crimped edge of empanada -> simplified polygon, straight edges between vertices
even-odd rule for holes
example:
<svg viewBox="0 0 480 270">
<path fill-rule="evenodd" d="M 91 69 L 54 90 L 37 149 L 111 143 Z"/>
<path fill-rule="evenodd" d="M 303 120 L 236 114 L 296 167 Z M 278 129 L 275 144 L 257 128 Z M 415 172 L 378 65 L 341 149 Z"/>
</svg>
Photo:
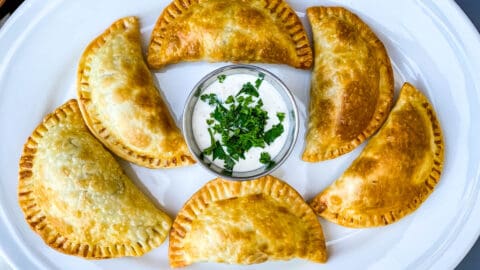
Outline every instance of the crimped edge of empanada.
<svg viewBox="0 0 480 270">
<path fill-rule="evenodd" d="M 300 218 L 309 225 L 313 235 L 318 235 L 320 240 L 319 247 L 319 253 L 312 256 L 308 256 L 308 259 L 317 262 L 324 263 L 327 259 L 327 255 L 324 236 L 321 226 L 315 214 L 298 192 L 286 183 L 272 176 L 268 175 L 254 180 L 239 182 L 226 180 L 219 178 L 210 181 L 197 191 L 184 205 L 177 215 L 170 231 L 169 254 L 170 267 L 182 267 L 194 263 L 186 260 L 185 256 L 183 240 L 190 229 L 192 223 L 208 206 L 212 202 L 238 197 L 259 194 L 267 195 L 279 201 L 288 201 L 293 213 L 303 213 Z"/>
<path fill-rule="evenodd" d="M 358 228 L 381 226 L 387 225 L 397 221 L 416 210 L 428 197 L 432 192 L 440 179 L 444 161 L 444 142 L 441 127 L 433 107 L 427 98 L 411 84 L 407 82 L 403 85 L 400 96 L 406 96 L 410 102 L 416 104 L 417 109 L 422 107 L 423 117 L 429 120 L 431 126 L 435 148 L 433 165 L 429 175 L 423 182 L 423 186 L 419 187 L 419 196 L 415 197 L 407 206 L 407 208 L 402 208 L 386 209 L 381 213 L 374 215 L 365 215 L 346 216 L 341 213 L 335 212 L 330 212 L 327 203 L 322 200 L 322 192 L 311 201 L 310 205 L 319 216 L 343 226 Z"/>
<path fill-rule="evenodd" d="M 309 69 L 312 67 L 313 59 L 313 53 L 304 27 L 294 10 L 283 0 L 265 0 L 265 8 L 269 10 L 272 15 L 274 14 L 278 17 L 281 18 L 287 29 L 290 36 L 295 44 L 296 50 L 296 54 L 299 60 L 299 64 L 293 67 L 304 69 Z M 159 63 L 158 57 L 153 52 L 159 50 L 155 49 L 162 46 L 163 36 L 162 34 L 164 29 L 173 21 L 192 6 L 199 3 L 199 0 L 190 1 L 180 0 L 174 0 L 164 9 L 161 15 L 158 19 L 153 29 L 148 49 L 147 60 L 149 67 L 155 69 L 159 69 L 170 63 Z"/>
<path fill-rule="evenodd" d="M 358 136 L 351 141 L 346 143 L 331 151 L 314 154 L 309 154 L 303 153 L 302 160 L 309 162 L 316 162 L 335 158 L 352 151 L 361 144 L 379 129 L 382 125 L 387 117 L 393 103 L 394 91 L 394 84 L 393 69 L 388 54 L 384 45 L 369 26 L 364 22 L 355 14 L 343 7 L 308 7 L 307 14 L 315 13 L 319 17 L 331 16 L 338 17 L 355 26 L 361 35 L 375 50 L 377 55 L 376 59 L 381 61 L 381 67 L 385 67 L 388 75 L 385 79 L 387 83 L 383 89 L 380 85 L 380 90 L 377 107 L 367 128 L 361 132 Z M 308 17 L 313 16 L 308 14 Z"/>
<path fill-rule="evenodd" d="M 99 120 L 93 119 L 87 109 L 87 104 L 91 102 L 89 87 L 89 75 L 90 69 L 89 67 L 90 55 L 95 53 L 97 49 L 104 45 L 106 41 L 110 38 L 111 33 L 119 29 L 126 29 L 139 24 L 138 19 L 133 16 L 118 19 L 104 32 L 89 44 L 83 53 L 80 60 L 78 68 L 77 90 L 79 99 L 79 106 L 85 122 L 92 134 L 117 155 L 136 164 L 150 168 L 166 168 L 184 166 L 194 164 L 195 160 L 191 157 L 190 153 L 179 153 L 175 156 L 171 158 L 161 158 L 137 152 L 124 144 L 109 131 Z"/>
<path fill-rule="evenodd" d="M 83 243 L 75 242 L 63 236 L 53 227 L 47 222 L 47 218 L 40 207 L 36 202 L 36 198 L 33 190 L 34 182 L 34 174 L 32 170 L 37 150 L 38 143 L 49 128 L 65 120 L 72 114 L 80 113 L 76 99 L 71 99 L 44 118 L 42 122 L 35 129 L 25 143 L 19 162 L 19 168 L 18 201 L 28 225 L 40 236 L 47 245 L 63 253 L 91 259 L 102 259 L 126 256 L 140 256 L 154 248 L 158 247 L 166 239 L 168 230 L 160 226 L 152 227 L 146 232 L 148 241 L 138 242 L 134 245 L 118 244 L 111 246 L 91 245 Z"/>
</svg>

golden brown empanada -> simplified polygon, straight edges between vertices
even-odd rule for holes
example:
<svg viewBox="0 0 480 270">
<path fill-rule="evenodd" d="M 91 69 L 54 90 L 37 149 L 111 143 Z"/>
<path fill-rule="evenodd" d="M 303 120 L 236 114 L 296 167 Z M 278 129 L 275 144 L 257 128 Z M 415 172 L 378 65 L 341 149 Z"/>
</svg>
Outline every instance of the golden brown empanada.
<svg viewBox="0 0 480 270">
<path fill-rule="evenodd" d="M 381 126 L 388 114 L 392 103 L 394 90 L 392 67 L 386 51 L 382 43 L 364 22 L 355 15 L 344 8 L 336 7 L 312 7 L 307 9 L 307 15 L 311 24 L 313 35 L 315 54 L 315 60 L 310 95 L 309 118 L 305 150 L 302 157 L 303 161 L 316 162 L 337 157 L 352 150 L 370 136 Z"/>
<path fill-rule="evenodd" d="M 127 17 L 117 21 L 108 29 L 88 46 L 81 58 L 78 70 L 78 80 L 77 84 L 80 109 L 87 125 L 94 135 L 114 153 L 127 160 L 142 166 L 153 168 L 181 166 L 194 163 L 181 133 L 177 127 L 164 101 L 153 82 L 152 76 L 142 56 L 141 38 L 138 19 L 134 17 Z"/>
<path fill-rule="evenodd" d="M 190 198 L 176 217 L 170 234 L 169 257 L 171 267 L 179 267 L 202 261 L 242 264 L 250 264 L 259 263 L 269 260 L 288 260 L 296 257 L 323 263 L 327 258 L 326 246 L 321 226 L 312 210 L 295 190 L 287 184 L 271 176 L 267 176 L 251 181 L 237 182 L 218 179 L 209 182 Z"/>
<path fill-rule="evenodd" d="M 183 61 L 195 61 L 204 60 L 212 62 L 224 61 L 278 63 L 290 65 L 294 67 L 308 69 L 312 64 L 312 51 L 304 27 L 295 12 L 282 0 L 244 0 L 240 1 L 220 0 L 200 0 L 192 1 L 174 0 L 163 12 L 157 21 L 152 33 L 149 47 L 147 60 L 150 67 L 158 69 L 166 65 Z"/>
<path fill-rule="evenodd" d="M 361 154 L 338 180 L 314 198 L 311 205 L 315 211 L 325 218 L 341 225 L 351 227 L 367 227 L 387 225 L 396 221 L 417 209 L 428 197 L 439 180 L 443 165 L 444 155 L 444 147 L 441 129 L 434 110 L 426 97 L 411 85 L 406 83 L 401 90 L 400 97 L 385 123 L 378 133 L 370 140 Z"/>
<path fill-rule="evenodd" d="M 25 143 L 19 166 L 19 203 L 31 228 L 39 234 L 48 245 L 64 253 L 94 259 L 128 256 L 139 256 L 160 245 L 165 240 L 172 220 L 164 213 L 156 208 L 125 174 L 112 155 L 89 132 L 82 119 L 76 100 L 71 100 L 44 118 Z"/>
</svg>

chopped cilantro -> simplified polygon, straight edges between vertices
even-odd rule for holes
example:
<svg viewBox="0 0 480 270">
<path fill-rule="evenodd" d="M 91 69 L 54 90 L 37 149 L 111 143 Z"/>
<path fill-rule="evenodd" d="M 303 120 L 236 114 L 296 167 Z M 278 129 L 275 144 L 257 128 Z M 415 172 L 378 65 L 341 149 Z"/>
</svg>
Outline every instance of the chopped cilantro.
<svg viewBox="0 0 480 270">
<path fill-rule="evenodd" d="M 205 102 L 209 101 L 208 102 L 209 105 L 214 105 L 215 103 L 219 103 L 219 102 L 218 98 L 216 94 L 210 93 L 212 94 L 204 94 L 200 96 L 200 99 Z"/>
<path fill-rule="evenodd" d="M 255 85 L 256 89 L 260 89 L 259 88 L 264 79 L 265 75 L 264 73 L 259 73 L 259 78 L 255 81 Z"/>
<path fill-rule="evenodd" d="M 268 164 L 271 160 L 270 154 L 266 152 L 262 152 L 260 156 L 260 162 L 264 164 Z"/>
<path fill-rule="evenodd" d="M 200 95 L 202 91 L 201 87 L 198 87 L 195 92 L 194 96 L 198 98 Z"/>
<path fill-rule="evenodd" d="M 259 108 L 261 109 L 263 106 L 263 102 L 260 98 L 257 102 L 256 106 L 254 107 Z"/>
<path fill-rule="evenodd" d="M 233 171 L 233 168 L 235 164 L 235 161 L 233 159 L 229 158 L 226 158 L 224 164 L 224 168 L 228 171 Z"/>
<path fill-rule="evenodd" d="M 202 153 L 204 155 L 211 155 L 213 160 L 219 159 L 224 161 L 224 172 L 231 172 L 237 162 L 241 159 L 245 159 L 245 153 L 254 147 L 264 148 L 270 144 L 284 132 L 284 128 L 282 122 L 286 114 L 280 112 L 276 113 L 280 123 L 274 125 L 269 130 L 265 130 L 268 118 L 268 112 L 263 109 L 263 101 L 259 98 L 259 94 L 257 90 L 264 78 L 264 74 L 260 73 L 254 87 L 250 82 L 245 83 L 240 90 L 235 96 L 228 96 L 225 102 L 220 101 L 216 94 L 204 94 L 199 98 L 214 108 L 206 122 L 209 126 L 208 130 L 211 142 L 209 147 L 205 148 Z M 271 159 L 267 152 L 263 152 L 259 161 L 271 168 L 275 163 Z M 221 75 L 217 78 L 221 82 Z"/>
<path fill-rule="evenodd" d="M 264 164 L 267 165 L 267 168 L 270 168 L 275 165 L 275 162 L 271 160 L 271 157 L 269 153 L 267 152 L 262 152 L 260 156 L 260 157 L 259 161 Z"/>
<path fill-rule="evenodd" d="M 213 160 L 215 160 L 217 158 L 224 160 L 226 159 L 226 154 L 221 145 L 219 141 L 216 141 L 215 146 L 212 150 Z"/>
<path fill-rule="evenodd" d="M 283 133 L 284 129 L 283 125 L 281 124 L 275 124 L 277 125 L 273 125 L 272 128 L 265 132 L 264 139 L 267 144 L 270 144 Z"/>
<path fill-rule="evenodd" d="M 225 81 L 226 77 L 226 75 L 222 74 L 220 75 L 218 75 L 217 78 L 219 82 L 219 83 L 223 83 Z"/>
<path fill-rule="evenodd" d="M 225 104 L 230 104 L 234 102 L 234 97 L 232 96 L 228 96 L 225 102 Z"/>
<path fill-rule="evenodd" d="M 256 88 L 249 82 L 248 82 L 243 85 L 241 90 L 238 92 L 236 96 L 238 96 L 242 94 L 250 95 L 251 96 L 258 97 L 259 95 L 259 94 Z"/>
</svg>

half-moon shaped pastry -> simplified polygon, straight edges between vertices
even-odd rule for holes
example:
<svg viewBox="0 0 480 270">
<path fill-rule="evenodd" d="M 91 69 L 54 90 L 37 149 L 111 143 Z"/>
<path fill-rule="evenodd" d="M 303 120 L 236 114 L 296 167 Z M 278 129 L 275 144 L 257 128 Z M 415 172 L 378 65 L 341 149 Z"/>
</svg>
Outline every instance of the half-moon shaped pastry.
<svg viewBox="0 0 480 270">
<path fill-rule="evenodd" d="M 312 51 L 304 27 L 296 14 L 287 3 L 282 0 L 244 0 L 240 1 L 222 0 L 201 0 L 192 1 L 174 0 L 170 5 L 166 7 L 157 21 L 152 33 L 149 47 L 147 61 L 151 68 L 159 69 L 166 65 L 184 61 L 197 61 L 204 60 L 212 62 L 227 61 L 247 63 L 252 62 L 275 63 L 286 64 L 298 68 L 309 69 L 312 64 Z"/>
<path fill-rule="evenodd" d="M 171 226 L 171 219 L 164 213 L 156 208 L 125 174 L 115 159 L 89 131 L 83 121 L 76 100 L 70 100 L 45 118 L 28 139 L 24 146 L 19 165 L 19 175 L 18 200 L 27 222 L 35 232 L 39 234 L 46 244 L 61 252 L 91 259 L 99 259 L 126 256 L 139 256 L 158 246 L 164 241 Z"/>
<path fill-rule="evenodd" d="M 429 196 L 438 182 L 441 174 L 444 158 L 444 145 L 441 129 L 434 110 L 426 97 L 411 85 L 406 83 L 401 90 L 400 97 L 385 123 L 378 133 L 370 140 L 361 154 L 344 173 L 339 179 L 313 199 L 311 206 L 318 214 L 326 219 L 344 226 L 353 227 L 367 227 L 387 225 L 396 221 L 417 209 Z"/>
<path fill-rule="evenodd" d="M 307 14 L 312 28 L 315 54 L 315 58 L 310 95 L 309 116 L 305 150 L 302 157 L 304 161 L 315 162 L 334 158 L 351 151 L 375 132 L 382 124 L 386 118 L 391 107 L 394 92 L 393 73 L 390 61 L 385 48 L 382 43 L 366 24 L 354 14 L 343 8 L 337 7 L 312 7 L 307 9 Z"/>
<path fill-rule="evenodd" d="M 78 77 L 77 86 L 80 109 L 87 125 L 93 134 L 108 148 L 116 154 L 129 161 L 150 168 L 162 168 L 187 165 L 194 163 L 183 137 L 176 125 L 166 104 L 155 86 L 152 76 L 143 58 L 141 46 L 141 38 L 138 19 L 134 17 L 127 17 L 117 21 L 89 45 L 81 57 L 78 69 Z"/>
<path fill-rule="evenodd" d="M 321 226 L 314 213 L 297 192 L 287 184 L 271 176 L 267 176 L 251 181 L 237 182 L 220 179 L 213 180 L 208 183 L 189 199 L 177 216 L 170 233 L 169 258 L 171 267 L 180 267 L 203 261 L 236 264 L 250 264 L 259 263 L 269 260 L 286 260 L 296 258 L 301 258 L 322 263 L 327 260 L 327 254 L 325 242 Z"/>
</svg>

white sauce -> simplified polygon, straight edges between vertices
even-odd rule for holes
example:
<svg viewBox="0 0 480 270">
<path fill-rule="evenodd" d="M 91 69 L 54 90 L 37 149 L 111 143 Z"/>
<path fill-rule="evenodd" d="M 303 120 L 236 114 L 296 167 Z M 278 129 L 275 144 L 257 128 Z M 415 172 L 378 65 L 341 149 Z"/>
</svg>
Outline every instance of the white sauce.
<svg viewBox="0 0 480 270">
<path fill-rule="evenodd" d="M 259 95 L 263 102 L 263 110 L 267 111 L 269 118 L 265 127 L 265 131 L 269 129 L 274 125 L 280 123 L 276 112 L 281 112 L 285 113 L 285 118 L 282 123 L 284 127 L 284 131 L 281 136 L 275 139 L 274 142 L 264 148 L 254 147 L 245 153 L 245 160 L 241 159 L 237 161 L 233 169 L 234 171 L 239 172 L 251 171 L 266 165 L 259 161 L 261 152 L 268 152 L 273 160 L 280 151 L 285 143 L 290 124 L 286 105 L 281 96 L 273 86 L 268 81 L 264 80 L 258 89 Z M 253 75 L 245 74 L 234 74 L 226 76 L 225 80 L 221 83 L 217 80 L 202 92 L 202 95 L 213 93 L 223 102 L 231 95 L 235 96 L 240 90 L 245 83 L 250 82 L 253 86 L 258 77 Z M 211 142 L 206 119 L 211 118 L 210 113 L 214 110 L 214 106 L 211 106 L 199 99 L 194 109 L 192 120 L 193 135 L 201 151 L 210 146 Z M 212 162 L 223 168 L 224 164 L 223 160 L 217 159 Z M 214 135 L 216 140 L 221 141 L 221 137 L 218 133 Z M 229 104 L 224 104 L 227 108 Z M 210 160 L 213 157 L 209 156 Z"/>
</svg>

